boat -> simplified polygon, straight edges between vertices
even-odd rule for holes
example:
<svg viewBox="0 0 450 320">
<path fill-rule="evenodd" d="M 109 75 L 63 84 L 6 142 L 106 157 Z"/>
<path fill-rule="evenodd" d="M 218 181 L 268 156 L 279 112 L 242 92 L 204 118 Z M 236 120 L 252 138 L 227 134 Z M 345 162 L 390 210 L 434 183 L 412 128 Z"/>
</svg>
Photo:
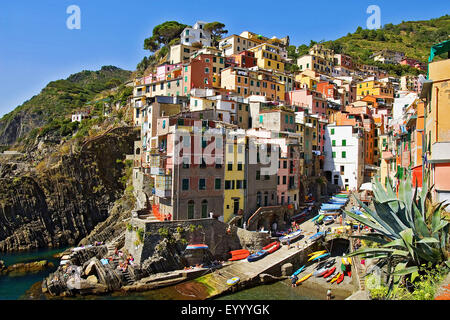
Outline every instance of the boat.
<svg viewBox="0 0 450 320">
<path fill-rule="evenodd" d="M 317 219 L 317 223 L 320 223 L 318 224 L 322 223 L 323 220 L 325 216 L 323 215 L 322 215 Z"/>
<path fill-rule="evenodd" d="M 324 278 L 328 279 L 325 281 L 330 282 L 334 279 L 338 272 L 337 271 L 336 269 L 334 272 L 326 277 Z"/>
<path fill-rule="evenodd" d="M 328 225 L 334 222 L 334 218 L 330 216 L 328 216 L 324 218 L 323 221 L 325 225 Z"/>
<path fill-rule="evenodd" d="M 188 245 L 186 248 L 186 250 L 204 249 L 208 249 L 208 245 L 204 244 L 191 244 L 193 245 Z"/>
<path fill-rule="evenodd" d="M 331 279 L 330 283 L 333 283 L 338 280 L 338 278 L 343 274 L 339 273 L 337 275 Z"/>
<path fill-rule="evenodd" d="M 227 261 L 236 261 L 246 259 L 250 254 L 251 253 L 247 250 L 243 249 L 240 250 L 230 251 L 230 254 L 233 256 Z"/>
<path fill-rule="evenodd" d="M 296 282 L 297 285 L 305 281 L 310 278 L 313 274 L 311 273 L 307 275 L 300 279 Z"/>
<path fill-rule="evenodd" d="M 341 260 L 344 265 L 351 265 L 351 258 L 347 257 L 343 257 Z"/>
<path fill-rule="evenodd" d="M 313 275 L 316 277 L 322 277 L 329 269 L 325 267 L 322 268 L 314 272 Z"/>
<path fill-rule="evenodd" d="M 329 253 L 325 253 L 325 254 L 315 257 L 312 261 L 319 260 L 329 256 Z"/>
<path fill-rule="evenodd" d="M 263 250 L 265 250 L 270 254 L 274 252 L 280 248 L 280 242 L 276 241 L 272 243 L 264 247 L 263 246 Z"/>
<path fill-rule="evenodd" d="M 324 235 L 324 232 L 319 232 L 315 234 L 308 239 L 311 241 L 315 241 L 317 240 Z"/>
<path fill-rule="evenodd" d="M 344 279 L 344 273 L 341 273 L 339 277 L 336 281 L 337 284 L 340 284 Z"/>
<path fill-rule="evenodd" d="M 232 278 L 227 280 L 227 285 L 231 286 L 237 284 L 240 280 L 240 278 L 238 277 L 234 277 Z"/>
<path fill-rule="evenodd" d="M 279 238 L 279 241 L 284 244 L 286 244 L 289 240 L 291 243 L 299 238 L 302 234 L 302 230 L 297 230 L 285 236 Z"/>
<path fill-rule="evenodd" d="M 312 256 L 318 254 L 322 254 L 326 252 L 326 250 L 321 250 L 323 251 L 318 251 L 308 254 L 308 256 Z"/>
<path fill-rule="evenodd" d="M 300 213 L 296 215 L 294 215 L 291 219 L 291 221 L 294 221 L 299 220 L 306 217 L 308 214 L 309 210 L 307 209 L 304 210 Z"/>
<path fill-rule="evenodd" d="M 267 255 L 269 253 L 265 250 L 261 250 L 257 252 L 248 256 L 247 259 L 249 262 L 253 262 L 261 259 Z"/>
<path fill-rule="evenodd" d="M 332 267 L 335 263 L 335 259 L 331 259 L 330 261 L 326 261 L 326 267 L 328 268 Z"/>
<path fill-rule="evenodd" d="M 313 222 L 320 218 L 321 215 L 320 214 L 316 216 L 311 220 Z"/>
<path fill-rule="evenodd" d="M 317 257 L 321 256 L 325 253 L 318 253 L 313 255 L 309 258 L 308 262 L 311 261 Z"/>
<path fill-rule="evenodd" d="M 320 268 L 326 267 L 324 266 L 328 263 L 325 261 L 323 261 L 319 263 L 315 268 L 317 270 L 322 269 Z"/>
<path fill-rule="evenodd" d="M 292 278 L 298 275 L 299 274 L 305 269 L 306 265 L 304 265 L 296 271 L 291 275 Z"/>
<path fill-rule="evenodd" d="M 336 267 L 334 267 L 329 269 L 328 269 L 326 273 L 324 274 L 323 275 L 324 278 L 327 278 L 336 271 Z"/>
<path fill-rule="evenodd" d="M 351 277 L 351 270 L 347 271 L 347 276 L 350 277 Z"/>
</svg>

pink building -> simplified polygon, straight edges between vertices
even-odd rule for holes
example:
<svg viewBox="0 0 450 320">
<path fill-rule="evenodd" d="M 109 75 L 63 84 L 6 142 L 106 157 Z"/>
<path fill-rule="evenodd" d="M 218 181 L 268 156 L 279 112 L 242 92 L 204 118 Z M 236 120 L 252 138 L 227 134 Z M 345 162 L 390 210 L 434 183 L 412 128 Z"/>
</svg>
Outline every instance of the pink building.
<svg viewBox="0 0 450 320">
<path fill-rule="evenodd" d="M 298 90 L 290 91 L 285 93 L 285 99 L 286 103 L 299 107 L 308 108 L 310 114 L 316 114 L 325 119 L 327 115 L 327 101 L 320 92 L 315 91 L 308 89 L 300 89 Z"/>
</svg>

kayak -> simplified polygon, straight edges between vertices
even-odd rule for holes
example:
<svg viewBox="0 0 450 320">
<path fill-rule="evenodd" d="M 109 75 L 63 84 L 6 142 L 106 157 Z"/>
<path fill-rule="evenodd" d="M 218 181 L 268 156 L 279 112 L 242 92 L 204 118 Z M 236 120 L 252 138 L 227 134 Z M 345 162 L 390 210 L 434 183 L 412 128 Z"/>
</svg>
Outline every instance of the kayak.
<svg viewBox="0 0 450 320">
<path fill-rule="evenodd" d="M 325 216 L 324 215 L 320 215 L 320 216 L 317 220 L 318 223 L 321 223 Z"/>
<path fill-rule="evenodd" d="M 312 261 L 319 260 L 321 259 L 329 256 L 329 253 L 325 253 L 325 254 L 315 257 Z"/>
<path fill-rule="evenodd" d="M 327 261 L 326 266 L 328 268 L 332 267 L 335 263 L 335 259 L 331 259 L 333 260 Z"/>
<path fill-rule="evenodd" d="M 345 257 L 344 256 L 341 260 L 344 265 L 351 265 L 351 258 Z"/>
<path fill-rule="evenodd" d="M 337 275 L 331 279 L 330 283 L 333 283 L 338 280 L 338 278 L 343 274 L 339 273 Z"/>
<path fill-rule="evenodd" d="M 294 277 L 301 273 L 304 269 L 305 269 L 306 265 L 303 265 L 302 267 L 297 270 L 297 271 L 293 273 L 291 277 L 293 278 Z"/>
<path fill-rule="evenodd" d="M 321 250 L 323 251 L 318 251 L 308 254 L 308 256 L 312 256 L 318 254 L 322 254 L 326 252 L 326 250 Z"/>
<path fill-rule="evenodd" d="M 285 244 L 289 241 L 292 242 L 296 240 L 301 236 L 302 232 L 302 230 L 298 230 L 296 231 L 291 233 L 285 236 L 279 238 L 279 241 L 284 244 Z"/>
<path fill-rule="evenodd" d="M 336 271 L 336 267 L 333 267 L 333 268 L 326 270 L 328 271 L 324 274 L 323 275 L 324 278 L 326 278 L 332 274 Z"/>
<path fill-rule="evenodd" d="M 315 270 L 318 270 L 326 266 L 327 262 L 328 261 L 321 261 L 323 262 L 319 262 L 317 266 L 316 265 Z"/>
<path fill-rule="evenodd" d="M 263 250 L 265 250 L 270 254 L 274 252 L 280 248 L 280 242 L 276 241 L 272 243 L 264 247 L 263 246 Z"/>
<path fill-rule="evenodd" d="M 347 271 L 347 276 L 350 277 L 351 277 L 351 270 Z"/>
<path fill-rule="evenodd" d="M 337 270 L 334 271 L 334 272 L 326 277 L 327 280 L 325 281 L 330 282 L 334 279 L 337 274 Z"/>
<path fill-rule="evenodd" d="M 237 277 L 233 277 L 233 278 L 227 280 L 227 284 L 230 286 L 237 284 L 240 280 L 241 279 Z"/>
<path fill-rule="evenodd" d="M 316 216 L 311 220 L 313 222 L 320 218 L 321 215 L 320 214 Z"/>
<path fill-rule="evenodd" d="M 314 272 L 313 275 L 316 277 L 320 277 L 324 275 L 324 274 L 328 272 L 328 268 L 324 268 L 326 267 L 322 268 Z"/>
<path fill-rule="evenodd" d="M 343 272 L 337 280 L 336 283 L 339 284 L 343 281 L 344 277 L 344 273 Z"/>
<path fill-rule="evenodd" d="M 316 258 L 317 257 L 321 256 L 325 253 L 319 253 L 315 254 L 309 258 L 308 262 Z"/>
<path fill-rule="evenodd" d="M 247 259 L 249 262 L 253 262 L 261 259 L 267 255 L 269 253 L 265 250 L 261 250 L 253 254 L 248 256 Z"/>
<path fill-rule="evenodd" d="M 247 253 L 243 253 L 231 256 L 233 257 L 228 260 L 229 261 L 237 261 L 242 260 L 247 258 L 250 254 L 248 251 Z"/>
<path fill-rule="evenodd" d="M 312 273 L 309 274 L 300 279 L 296 282 L 297 285 L 305 281 L 311 277 L 312 275 Z"/>
<path fill-rule="evenodd" d="M 247 253 L 249 253 L 249 251 L 245 249 L 240 249 L 238 250 L 230 251 L 229 253 L 232 255 L 237 255 Z"/>
</svg>

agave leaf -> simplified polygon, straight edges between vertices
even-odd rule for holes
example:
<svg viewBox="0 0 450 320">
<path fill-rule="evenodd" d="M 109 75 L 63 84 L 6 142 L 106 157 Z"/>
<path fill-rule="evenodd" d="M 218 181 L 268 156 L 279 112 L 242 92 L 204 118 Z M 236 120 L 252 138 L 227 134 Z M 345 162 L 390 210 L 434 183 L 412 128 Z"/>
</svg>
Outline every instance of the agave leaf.
<svg viewBox="0 0 450 320">
<path fill-rule="evenodd" d="M 412 258 L 415 260 L 415 254 L 413 246 L 413 232 L 411 228 L 404 230 L 401 233 L 400 231 L 400 235 L 404 242 Z"/>
<path fill-rule="evenodd" d="M 397 249 L 392 252 L 392 255 L 398 256 L 407 257 L 411 254 L 408 252 L 410 251 L 400 250 Z"/>
<path fill-rule="evenodd" d="M 406 248 L 405 244 L 404 243 L 403 239 L 399 238 L 401 239 L 397 239 L 390 242 L 382 246 L 387 248 L 389 247 L 391 247 L 400 246 Z"/>
<path fill-rule="evenodd" d="M 414 212 L 414 218 L 415 216 L 414 222 L 415 222 L 414 226 L 415 226 L 414 230 L 416 234 L 417 234 L 419 238 L 430 237 L 432 236 L 426 224 L 425 223 L 423 216 L 414 204 L 412 205 L 412 209 Z"/>
<path fill-rule="evenodd" d="M 418 271 L 414 271 L 416 272 L 412 272 L 411 277 L 411 282 L 415 282 L 414 281 L 419 275 Z"/>
<path fill-rule="evenodd" d="M 416 272 L 418 272 L 418 267 L 416 266 L 405 268 L 404 266 L 403 268 L 401 267 L 392 274 L 392 275 L 396 276 L 400 276 L 410 274 Z"/>
<path fill-rule="evenodd" d="M 351 257 L 364 254 L 378 253 L 382 253 L 384 254 L 388 253 L 392 253 L 396 250 L 392 249 L 382 248 L 363 248 L 358 250 L 357 250 L 348 254 L 347 253 L 347 257 Z"/>
<path fill-rule="evenodd" d="M 449 258 L 446 262 L 445 260 L 445 264 L 448 265 L 446 266 L 450 268 L 450 260 Z"/>
<path fill-rule="evenodd" d="M 393 236 L 391 233 L 382 226 L 369 220 L 354 213 L 347 211 L 345 211 L 346 214 L 352 218 L 367 226 L 372 228 L 378 231 L 389 238 L 392 238 Z"/>
<path fill-rule="evenodd" d="M 439 240 L 436 239 L 431 237 L 426 237 L 416 243 L 439 243 Z"/>
<path fill-rule="evenodd" d="M 407 228 L 403 223 L 401 223 L 396 214 L 391 211 L 389 206 L 385 204 L 378 203 L 377 201 L 374 201 L 375 210 L 373 216 L 375 220 L 387 230 L 393 234 L 399 234 L 403 230 Z"/>
</svg>

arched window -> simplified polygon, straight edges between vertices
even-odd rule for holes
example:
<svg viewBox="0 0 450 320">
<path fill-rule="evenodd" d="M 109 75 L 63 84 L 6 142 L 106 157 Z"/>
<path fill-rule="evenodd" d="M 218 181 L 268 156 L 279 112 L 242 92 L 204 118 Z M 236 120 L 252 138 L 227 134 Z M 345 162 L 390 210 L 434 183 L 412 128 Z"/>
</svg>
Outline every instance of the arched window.
<svg viewBox="0 0 450 320">
<path fill-rule="evenodd" d="M 208 210 L 208 202 L 207 200 L 203 200 L 201 206 L 202 213 L 201 214 L 202 218 L 207 218 Z"/>
<path fill-rule="evenodd" d="M 194 219 L 195 206 L 195 202 L 192 200 L 191 199 L 188 203 L 187 213 L 188 219 Z"/>
</svg>

